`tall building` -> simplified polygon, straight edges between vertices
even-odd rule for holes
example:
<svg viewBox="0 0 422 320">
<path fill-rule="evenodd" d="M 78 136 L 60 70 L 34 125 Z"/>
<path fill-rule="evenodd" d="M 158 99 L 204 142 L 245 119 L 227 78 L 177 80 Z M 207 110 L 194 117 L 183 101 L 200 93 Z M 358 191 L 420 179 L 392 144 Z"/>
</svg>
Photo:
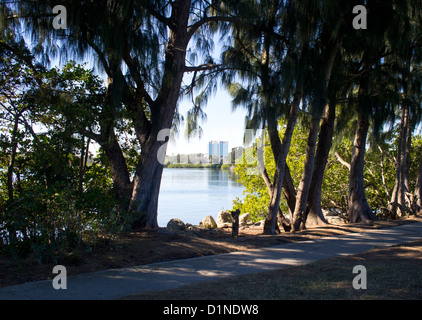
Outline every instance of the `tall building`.
<svg viewBox="0 0 422 320">
<path fill-rule="evenodd" d="M 209 156 L 212 163 L 219 163 L 223 162 L 223 159 L 228 156 L 229 152 L 228 151 L 228 142 L 226 141 L 210 141 L 209 144 Z"/>
</svg>

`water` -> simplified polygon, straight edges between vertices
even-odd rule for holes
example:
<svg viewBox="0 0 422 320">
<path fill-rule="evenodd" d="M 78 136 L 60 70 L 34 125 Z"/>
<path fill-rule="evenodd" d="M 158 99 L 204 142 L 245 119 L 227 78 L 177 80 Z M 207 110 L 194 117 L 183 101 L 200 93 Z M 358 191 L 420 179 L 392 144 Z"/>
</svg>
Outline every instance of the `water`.
<svg viewBox="0 0 422 320">
<path fill-rule="evenodd" d="M 198 225 L 206 215 L 211 215 L 216 219 L 220 210 L 230 210 L 236 197 L 243 198 L 242 193 L 245 187 L 236 181 L 235 176 L 232 172 L 225 170 L 201 169 L 187 169 L 165 168 L 163 174 L 159 199 L 158 212 L 158 223 L 160 227 L 165 227 L 171 218 L 177 218 L 182 220 L 183 222 Z"/>
</svg>

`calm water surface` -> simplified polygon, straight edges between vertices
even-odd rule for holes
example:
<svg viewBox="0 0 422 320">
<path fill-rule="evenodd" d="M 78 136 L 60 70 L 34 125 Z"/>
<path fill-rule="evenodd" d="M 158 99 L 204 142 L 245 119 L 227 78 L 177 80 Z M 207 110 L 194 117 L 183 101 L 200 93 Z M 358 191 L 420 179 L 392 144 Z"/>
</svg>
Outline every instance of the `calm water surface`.
<svg viewBox="0 0 422 320">
<path fill-rule="evenodd" d="M 187 169 L 165 168 L 163 174 L 159 199 L 158 214 L 158 223 L 160 227 L 165 227 L 170 219 L 175 218 L 181 219 L 183 222 L 198 225 L 201 220 L 207 215 L 211 215 L 216 219 L 219 211 L 232 209 L 233 201 L 236 197 L 243 198 L 242 193 L 244 189 L 243 185 L 237 182 L 234 174 L 226 170 L 200 169 Z"/>
</svg>

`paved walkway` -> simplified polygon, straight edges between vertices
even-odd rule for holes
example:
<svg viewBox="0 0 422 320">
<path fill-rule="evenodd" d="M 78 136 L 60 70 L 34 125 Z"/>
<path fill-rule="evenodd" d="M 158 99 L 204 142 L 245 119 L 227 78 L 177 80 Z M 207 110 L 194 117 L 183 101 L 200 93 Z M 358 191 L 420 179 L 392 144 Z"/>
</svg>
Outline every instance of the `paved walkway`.
<svg viewBox="0 0 422 320">
<path fill-rule="evenodd" d="M 391 228 L 372 230 L 362 233 L 356 233 L 340 236 L 323 238 L 271 247 L 211 256 L 157 263 L 135 267 L 116 269 L 68 277 L 66 290 L 55 290 L 52 285 L 52 280 L 34 282 L 10 287 L 0 288 L 0 300 L 9 299 L 30 299 L 37 300 L 70 299 L 89 300 L 118 299 L 125 296 L 160 290 L 170 289 L 188 284 L 238 275 L 280 269 L 304 264 L 330 257 L 357 254 L 376 247 L 385 247 L 422 239 L 422 222 L 415 222 Z"/>
</svg>

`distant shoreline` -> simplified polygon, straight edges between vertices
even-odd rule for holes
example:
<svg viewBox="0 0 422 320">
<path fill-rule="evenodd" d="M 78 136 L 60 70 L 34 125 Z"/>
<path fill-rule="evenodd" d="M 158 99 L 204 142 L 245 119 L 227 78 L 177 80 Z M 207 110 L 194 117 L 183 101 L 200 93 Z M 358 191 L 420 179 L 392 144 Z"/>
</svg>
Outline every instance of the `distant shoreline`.
<svg viewBox="0 0 422 320">
<path fill-rule="evenodd" d="M 166 168 L 171 168 L 190 169 L 208 169 L 227 170 L 233 170 L 234 166 L 229 165 L 231 164 L 182 164 L 178 164 L 172 163 L 174 164 L 167 164 L 163 166 Z"/>
</svg>

